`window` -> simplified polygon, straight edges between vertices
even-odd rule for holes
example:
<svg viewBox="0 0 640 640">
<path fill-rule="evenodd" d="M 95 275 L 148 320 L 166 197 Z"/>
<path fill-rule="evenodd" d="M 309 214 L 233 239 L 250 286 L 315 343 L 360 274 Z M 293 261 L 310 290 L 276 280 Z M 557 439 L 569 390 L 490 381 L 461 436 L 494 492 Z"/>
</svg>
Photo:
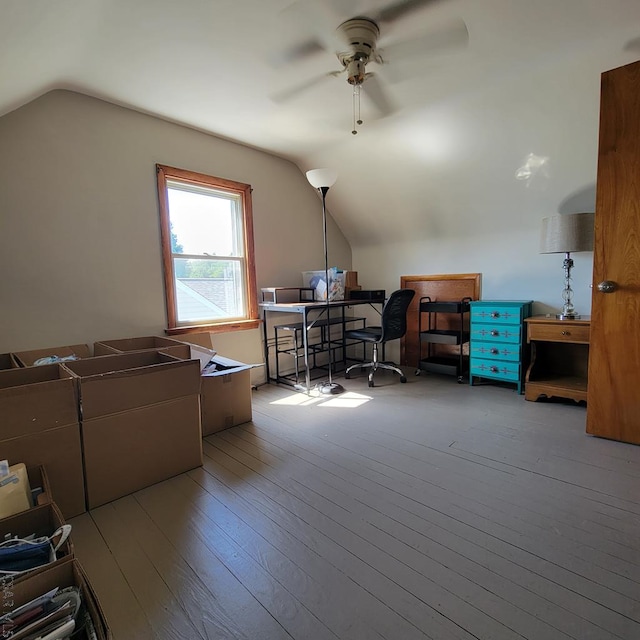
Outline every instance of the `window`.
<svg viewBox="0 0 640 640">
<path fill-rule="evenodd" d="M 165 166 L 157 164 L 159 205 L 161 224 L 165 286 L 169 331 L 201 330 L 207 324 L 207 330 L 225 330 L 257 326 L 258 320 L 252 222 L 251 191 L 250 185 Z"/>
</svg>

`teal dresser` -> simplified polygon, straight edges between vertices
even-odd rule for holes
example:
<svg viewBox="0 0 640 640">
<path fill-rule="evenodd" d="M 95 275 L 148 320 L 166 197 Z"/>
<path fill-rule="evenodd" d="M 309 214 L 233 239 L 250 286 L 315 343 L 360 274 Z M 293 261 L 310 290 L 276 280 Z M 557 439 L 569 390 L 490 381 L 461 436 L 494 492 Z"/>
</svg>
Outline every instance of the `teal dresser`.
<svg viewBox="0 0 640 640">
<path fill-rule="evenodd" d="M 523 393 L 524 379 L 527 363 L 525 362 L 526 334 L 523 320 L 532 314 L 533 301 L 503 301 L 484 300 L 470 302 L 470 370 L 469 375 L 470 385 L 474 384 L 474 377 L 516 384 L 518 393 Z"/>
</svg>

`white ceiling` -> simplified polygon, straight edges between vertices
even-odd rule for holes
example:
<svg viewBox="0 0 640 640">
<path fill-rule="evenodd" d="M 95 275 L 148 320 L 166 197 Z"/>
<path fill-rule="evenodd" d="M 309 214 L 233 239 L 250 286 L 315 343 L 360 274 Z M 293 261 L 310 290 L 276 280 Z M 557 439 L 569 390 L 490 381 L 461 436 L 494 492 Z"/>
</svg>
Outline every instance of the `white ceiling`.
<svg viewBox="0 0 640 640">
<path fill-rule="evenodd" d="M 335 165 L 351 184 L 363 186 L 383 174 L 406 190 L 402 177 L 415 159 L 381 149 L 393 135 L 411 137 L 427 111 L 437 119 L 445 117 L 445 105 L 469 99 L 470 95 L 548 67 L 550 62 L 580 56 L 595 56 L 621 64 L 640 58 L 640 0 L 440 0 L 383 29 L 380 42 L 391 43 L 412 34 L 439 30 L 453 18 L 463 18 L 469 30 L 469 47 L 394 66 L 392 59 L 387 69 L 415 77 L 389 86 L 397 112 L 381 120 L 363 98 L 363 124 L 357 137 L 351 134 L 351 89 L 343 77 L 329 78 L 285 104 L 274 103 L 270 95 L 340 67 L 334 55 L 326 51 L 304 61 L 278 68 L 269 62 L 275 55 L 309 35 L 309 27 L 286 11 L 292 0 L 1 0 L 0 7 L 0 116 L 55 88 L 71 89 L 263 149 L 293 160 L 303 169 L 318 163 Z M 335 26 L 348 17 L 370 14 L 392 0 L 307 0 L 315 5 L 328 7 Z M 345 182 L 341 209 L 354 210 L 354 220 L 337 218 L 347 234 L 357 236 L 358 203 L 349 199 Z M 376 177 L 367 170 L 375 159 Z"/>
</svg>

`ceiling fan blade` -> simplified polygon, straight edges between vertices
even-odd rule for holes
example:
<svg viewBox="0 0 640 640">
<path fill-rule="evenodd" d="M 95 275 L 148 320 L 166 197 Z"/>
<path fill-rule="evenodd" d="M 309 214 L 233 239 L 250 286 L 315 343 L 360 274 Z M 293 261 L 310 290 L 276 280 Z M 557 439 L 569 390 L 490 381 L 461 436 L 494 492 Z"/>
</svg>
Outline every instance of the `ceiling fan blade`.
<svg viewBox="0 0 640 640">
<path fill-rule="evenodd" d="M 313 87 L 313 86 L 321 83 L 332 77 L 335 77 L 343 72 L 341 71 L 336 71 L 314 76 L 305 80 L 305 81 L 296 85 L 270 94 L 270 99 L 277 103 L 282 103 L 290 101 Z"/>
<path fill-rule="evenodd" d="M 380 50 L 381 55 L 384 62 L 393 62 L 397 60 L 410 58 L 414 59 L 426 54 L 434 54 L 452 49 L 463 48 L 468 44 L 469 34 L 465 23 L 462 19 L 457 19 L 441 29 L 407 40 L 384 46 Z"/>
<path fill-rule="evenodd" d="M 308 39 L 308 40 L 301 42 L 286 49 L 273 53 L 268 56 L 268 62 L 276 69 L 291 63 L 300 61 L 312 56 L 324 50 L 324 48 L 320 42 L 313 38 Z"/>
<path fill-rule="evenodd" d="M 629 51 L 633 52 L 640 51 L 640 37 L 637 37 L 626 42 L 623 48 L 624 51 Z"/>
<path fill-rule="evenodd" d="M 362 91 L 374 105 L 380 113 L 381 116 L 386 116 L 391 114 L 397 110 L 391 102 L 384 88 L 377 75 L 369 72 L 361 86 Z"/>
<path fill-rule="evenodd" d="M 340 21 L 330 6 L 308 0 L 297 0 L 295 2 L 280 12 L 281 29 L 285 38 L 292 33 L 298 33 L 302 35 L 299 41 L 281 51 L 269 56 L 269 60 L 274 67 L 279 67 L 289 63 L 299 62 L 322 51 L 334 52 L 337 45 L 335 33 L 335 27 Z"/>
<path fill-rule="evenodd" d="M 442 0 L 399 0 L 379 10 L 375 17 L 376 22 L 381 23 L 389 23 L 401 18 L 410 13 L 421 9 L 429 5 L 432 5 Z"/>
</svg>

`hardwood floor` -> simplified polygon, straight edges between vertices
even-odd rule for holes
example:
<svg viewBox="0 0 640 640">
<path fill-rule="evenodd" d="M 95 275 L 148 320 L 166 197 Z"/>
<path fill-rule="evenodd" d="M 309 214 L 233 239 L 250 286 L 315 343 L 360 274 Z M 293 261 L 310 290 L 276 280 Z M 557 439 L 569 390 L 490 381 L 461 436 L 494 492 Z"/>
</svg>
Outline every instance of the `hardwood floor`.
<svg viewBox="0 0 640 640">
<path fill-rule="evenodd" d="M 378 373 L 374 389 L 366 387 L 366 377 L 344 381 L 348 393 L 328 398 L 310 398 L 283 386 L 267 385 L 254 392 L 254 421 L 205 438 L 205 466 L 72 519 L 75 549 L 102 603 L 115 640 L 158 639 L 412 640 L 421 639 L 639 640 L 640 633 L 640 447 L 586 436 L 584 405 L 527 402 L 510 388 L 458 385 L 452 377 L 410 375 L 406 386 L 388 374 Z"/>
</svg>

